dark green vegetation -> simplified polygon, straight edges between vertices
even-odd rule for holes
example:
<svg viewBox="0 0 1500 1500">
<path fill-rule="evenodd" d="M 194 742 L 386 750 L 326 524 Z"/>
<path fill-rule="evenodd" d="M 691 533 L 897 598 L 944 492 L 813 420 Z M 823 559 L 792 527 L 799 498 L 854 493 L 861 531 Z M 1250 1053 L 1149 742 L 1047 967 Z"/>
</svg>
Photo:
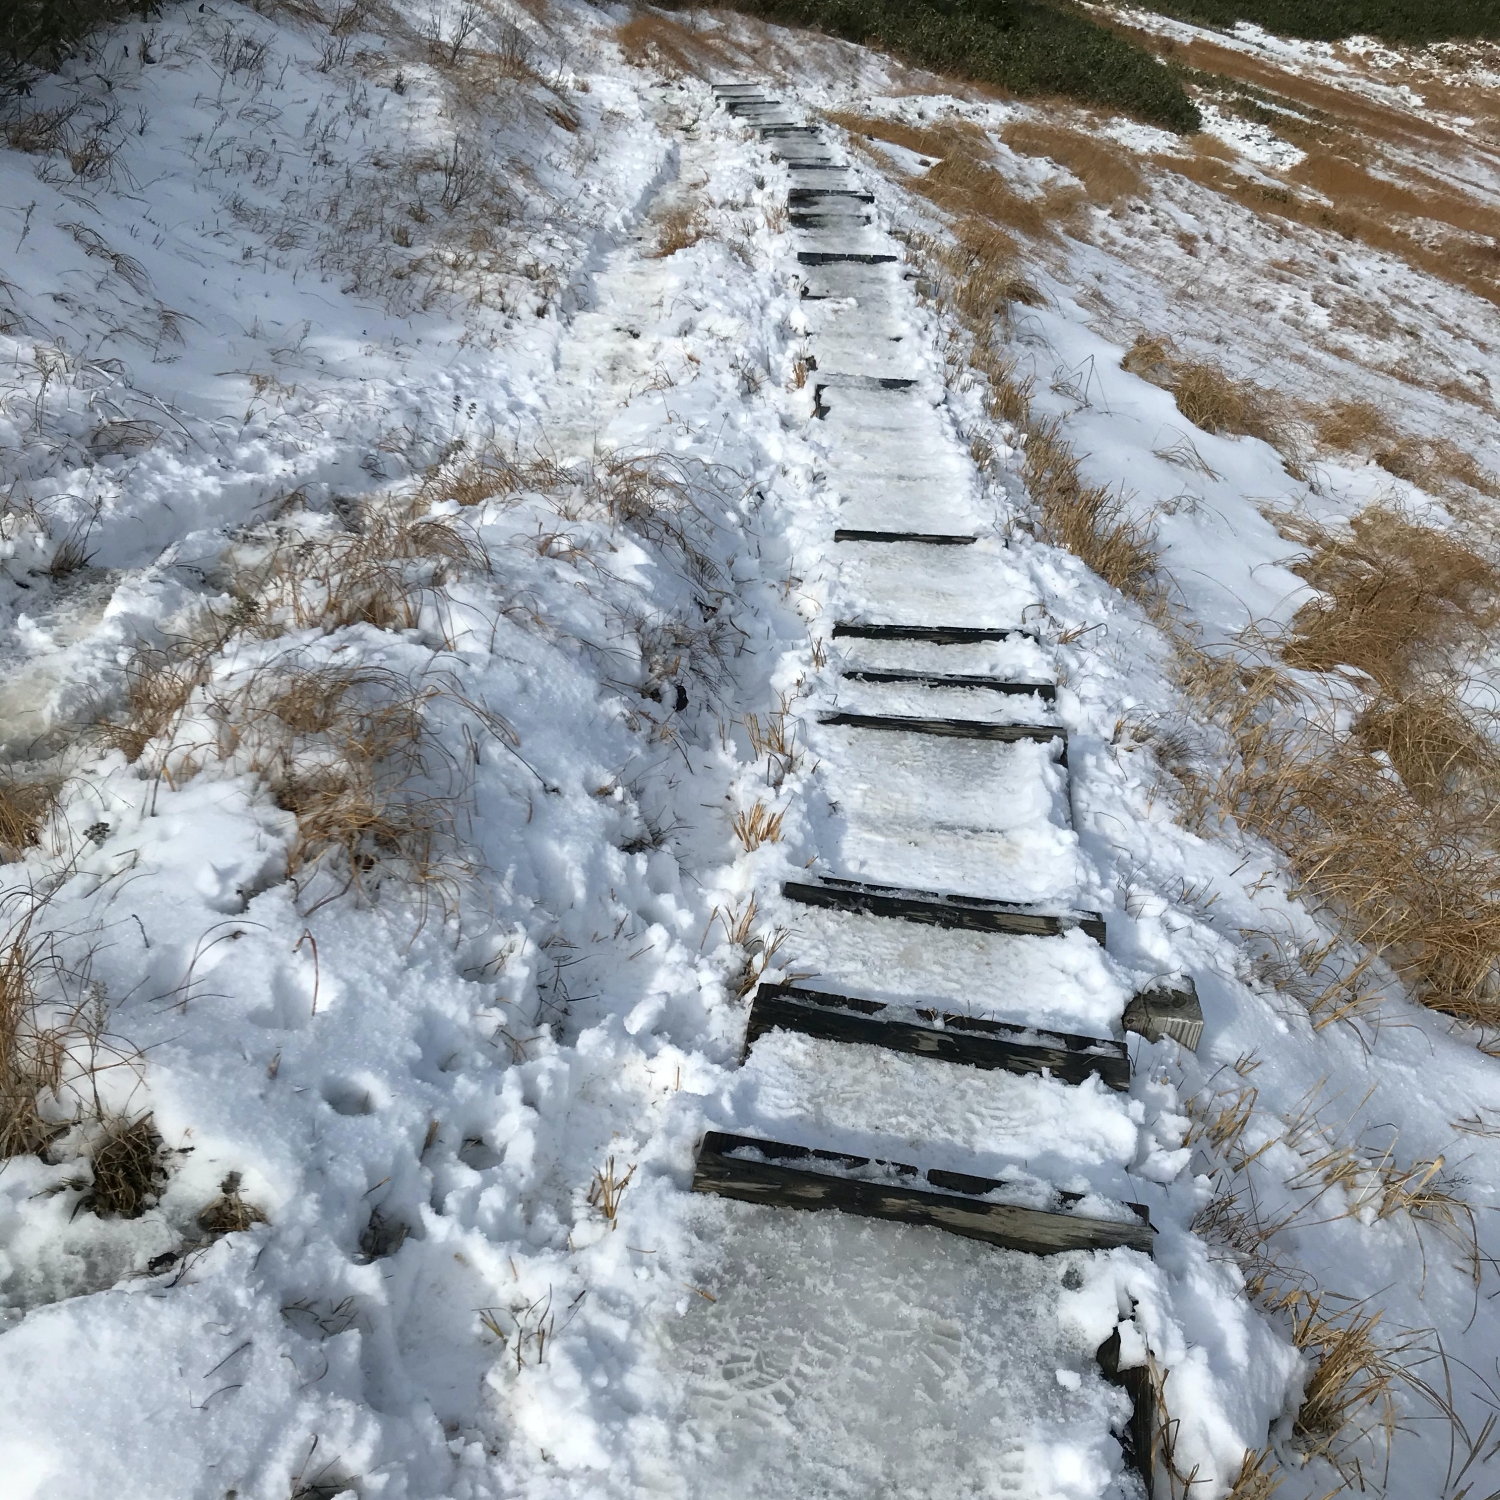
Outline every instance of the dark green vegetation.
<svg viewBox="0 0 1500 1500">
<path fill-rule="evenodd" d="M 1224 27 L 1241 20 L 1252 22 L 1273 33 L 1319 40 L 1334 40 L 1357 34 L 1370 34 L 1391 42 L 1423 43 L 1454 38 L 1500 37 L 1500 0 L 1142 0 L 1148 8 L 1186 20 Z"/>
<path fill-rule="evenodd" d="M 809 0 L 732 0 L 732 8 L 782 24 L 819 29 L 842 39 L 878 47 L 914 65 L 992 85 L 1018 95 L 1055 95 L 1115 109 L 1182 133 L 1199 128 L 1199 113 L 1173 74 L 1141 48 L 1074 11 L 1031 0 Z"/>
<path fill-rule="evenodd" d="M 145 16 L 160 8 L 160 0 L 0 0 L 0 92 L 22 86 L 35 72 L 57 67 L 94 29 L 133 13 Z"/>
</svg>

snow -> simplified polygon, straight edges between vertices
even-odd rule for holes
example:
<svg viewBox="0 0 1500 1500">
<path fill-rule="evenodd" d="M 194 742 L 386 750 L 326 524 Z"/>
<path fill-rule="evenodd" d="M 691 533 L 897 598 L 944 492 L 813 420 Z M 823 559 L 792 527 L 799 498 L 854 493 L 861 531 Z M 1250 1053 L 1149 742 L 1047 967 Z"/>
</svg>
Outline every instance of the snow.
<svg viewBox="0 0 1500 1500">
<path fill-rule="evenodd" d="M 221 3 L 121 27 L 25 106 L 80 105 L 114 155 L 81 181 L 58 153 L 0 152 L 8 252 L 0 303 L 8 505 L 0 519 L 0 754 L 65 786 L 39 844 L 0 867 L 0 899 L 50 943 L 49 995 L 88 1016 L 99 1068 L 47 1103 L 54 1119 L 152 1116 L 166 1177 L 138 1219 L 91 1213 L 88 1121 L 0 1170 L 0 1439 L 13 1496 L 116 1497 L 810 1495 L 1133 1497 L 1117 1436 L 1128 1406 L 1093 1358 L 1109 1332 L 1166 1371 L 1181 1464 L 1222 1495 L 1248 1449 L 1288 1441 L 1306 1362 L 1196 1218 L 1232 1165 L 1203 1135 L 1204 1110 L 1248 1087 L 1264 1215 L 1315 1205 L 1274 1247 L 1310 1277 L 1447 1351 L 1464 1420 L 1479 1428 L 1498 1314 L 1449 1231 L 1306 1174 L 1341 1144 L 1458 1176 L 1492 1255 L 1496 1138 L 1457 1127 L 1497 1109 L 1492 1060 L 1378 969 L 1379 1020 L 1322 1028 L 1264 977 L 1266 952 L 1329 938 L 1272 850 L 1183 828 L 1142 729 L 1184 724 L 1156 627 L 1073 558 L 1029 536 L 1018 435 L 989 421 L 894 229 L 937 226 L 896 180 L 925 166 L 888 146 L 889 175 L 827 144 L 761 142 L 699 83 L 629 66 L 595 8 L 486 11 L 483 41 L 506 65 L 444 65 L 422 34 L 458 14 L 402 4 L 347 45 L 290 15 Z M 1309 596 L 1265 510 L 1294 504 L 1333 524 L 1387 491 L 1443 520 L 1442 502 L 1367 466 L 1321 463 L 1309 483 L 1260 442 L 1191 432 L 1169 396 L 1119 367 L 1140 327 L 1300 392 L 1398 393 L 1409 423 L 1493 443 L 1440 379 L 1497 380 L 1494 310 L 1375 251 L 1263 223 L 1179 179 L 1160 178 L 1144 210 L 1093 214 L 1093 236 L 1028 268 L 1049 296 L 1018 325 L 1013 352 L 1093 481 L 1117 486 L 1152 525 L 1177 604 L 1207 645 L 1292 614 Z M 989 1176 L 1038 1203 L 1075 1191 L 1102 1215 L 1142 1202 L 1158 1231 L 1154 1261 L 1128 1251 L 1039 1259 L 912 1227 L 733 1204 L 689 1193 L 694 1146 L 708 1128 Z M 1208 1022 L 1200 1056 L 1133 1038 L 1129 1094 L 772 1033 L 742 1059 L 747 979 L 760 970 L 823 990 L 1107 1038 L 1144 982 L 1192 973 Z M 276 755 L 314 766 L 330 746 L 274 726 L 267 684 L 325 674 L 367 709 L 416 704 L 415 808 L 436 810 L 428 883 L 392 857 L 349 883 L 333 860 L 301 865 L 297 818 L 271 790 Z M 951 931 L 797 905 L 779 885 L 821 873 L 1104 912 L 1109 942 Z M 404 616 L 327 625 L 307 604 L 369 528 L 488 452 L 515 481 L 425 512 L 462 556 L 403 558 Z M 923 92 L 868 52 L 788 39 L 787 119 L 839 106 L 1000 126 L 1032 107 Z M 205 676 L 133 760 L 97 728 L 127 711 L 136 652 L 207 641 Z M 870 733 L 817 723 L 830 708 L 1061 726 L 1069 748 Z M 1448 1456 L 1429 1403 L 1406 1387 L 1389 1493 L 1438 1493 Z M 835 620 L 1031 628 L 1041 636 L 957 647 L 832 636 Z M 1057 700 L 841 679 L 861 665 L 1057 683 Z M 869 226 L 782 230 L 787 188 L 869 188 Z M 1214 114 L 1209 127 L 1271 173 L 1294 162 L 1270 131 Z M 969 547 L 832 542 L 835 527 L 973 535 Z M 198 1216 L 231 1191 L 263 1217 L 216 1238 Z M 781 840 L 743 849 L 731 820 L 759 806 L 782 815 Z M 796 251 L 853 247 L 897 261 L 798 268 Z M 1380 302 L 1399 328 L 1341 324 L 1338 297 Z M 1100 132 L 1148 157 L 1168 143 L 1118 119 Z M 1315 1460 L 1280 1493 L 1321 1495 L 1337 1478 Z M 700 34 L 732 39 L 751 23 L 715 13 Z M 1401 384 L 1397 359 L 1429 362 L 1431 382 Z"/>
</svg>

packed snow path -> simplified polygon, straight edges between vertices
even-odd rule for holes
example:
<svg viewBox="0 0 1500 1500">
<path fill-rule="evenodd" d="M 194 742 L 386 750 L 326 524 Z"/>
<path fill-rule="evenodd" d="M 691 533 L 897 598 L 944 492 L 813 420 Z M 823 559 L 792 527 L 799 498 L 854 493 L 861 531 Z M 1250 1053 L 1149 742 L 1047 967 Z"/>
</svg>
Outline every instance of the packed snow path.
<svg viewBox="0 0 1500 1500">
<path fill-rule="evenodd" d="M 1105 1472 L 1111 1431 L 1128 1432 L 1119 1393 L 1073 1369 L 1090 1356 L 1055 1306 L 1106 1252 L 1149 1253 L 1153 1233 L 1124 1176 L 1136 1134 L 1127 1109 L 1128 1062 L 1118 1040 L 1125 999 L 1100 966 L 1103 921 L 1075 906 L 1083 875 L 1069 811 L 1066 746 L 1044 650 L 1019 624 L 1039 602 L 986 515 L 973 462 L 944 418 L 941 389 L 912 337 L 914 304 L 897 243 L 872 223 L 859 176 L 820 137 L 751 85 L 718 85 L 726 109 L 753 122 L 788 169 L 814 385 L 813 442 L 836 500 L 838 701 L 815 706 L 809 728 L 828 803 L 814 870 L 783 886 L 784 920 L 796 936 L 788 967 L 812 983 L 761 984 L 750 1015 L 743 1088 L 753 1128 L 710 1132 L 700 1146 L 694 1188 L 765 1206 L 730 1210 L 724 1225 L 736 1292 L 695 1316 L 679 1336 L 705 1363 L 695 1419 L 711 1435 L 720 1492 L 735 1495 L 934 1491 L 1044 1492 L 1016 1434 L 1050 1424 L 1092 1425 Z M 1135 1401 L 1125 1450 L 1149 1475 L 1153 1416 L 1141 1368 L 1121 1372 L 1117 1334 L 1101 1357 Z M 893 1311 L 903 1327 L 905 1355 L 889 1346 Z M 943 1436 L 942 1459 L 912 1432 Z M 786 1215 L 786 1208 L 843 1210 L 814 1216 Z"/>
</svg>

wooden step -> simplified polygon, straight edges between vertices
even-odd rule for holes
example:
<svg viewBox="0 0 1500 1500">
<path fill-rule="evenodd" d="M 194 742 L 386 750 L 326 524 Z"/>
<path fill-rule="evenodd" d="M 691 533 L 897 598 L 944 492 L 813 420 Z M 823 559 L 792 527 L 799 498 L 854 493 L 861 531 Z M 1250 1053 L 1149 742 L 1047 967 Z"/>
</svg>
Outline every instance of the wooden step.
<svg viewBox="0 0 1500 1500">
<path fill-rule="evenodd" d="M 893 263 L 900 258 L 895 254 L 868 252 L 819 251 L 798 251 L 798 264 L 809 266 L 824 266 L 836 264 L 856 264 L 869 265 Z"/>
<path fill-rule="evenodd" d="M 852 681 L 886 684 L 906 684 L 929 688 L 954 688 L 992 691 L 1012 695 L 1035 695 L 1047 702 L 1055 701 L 1056 689 L 1052 683 L 1006 681 L 989 676 L 950 674 L 886 669 L 859 668 L 841 670 L 841 678 Z"/>
<path fill-rule="evenodd" d="M 874 194 L 858 189 L 813 188 L 797 187 L 788 189 L 788 204 L 799 202 L 806 203 L 816 199 L 834 197 L 846 198 L 872 205 L 875 201 Z"/>
<path fill-rule="evenodd" d="M 1040 637 L 1036 632 L 1018 627 L 923 626 L 849 621 L 838 621 L 831 632 L 835 638 L 850 638 L 893 641 L 910 641 L 941 645 L 974 644 L 1002 641 L 1016 636 L 1039 643 Z"/>
<path fill-rule="evenodd" d="M 790 124 L 772 124 L 759 127 L 760 133 L 763 137 L 781 137 L 804 136 L 814 138 L 819 138 L 819 132 L 817 127 L 788 123 Z"/>
<path fill-rule="evenodd" d="M 965 546 L 974 544 L 979 538 L 972 535 L 943 534 L 846 528 L 837 528 L 834 533 L 834 542 L 839 543 L 909 543 L 938 546 Z"/>
<path fill-rule="evenodd" d="M 782 885 L 782 894 L 789 900 L 816 907 L 896 919 L 951 929 L 1019 936 L 1058 936 L 1075 928 L 1103 946 L 1106 938 L 1105 921 L 1100 913 L 1081 909 L 1051 910 L 1031 904 L 896 887 L 826 875 L 816 882 L 788 881 Z"/>
<path fill-rule="evenodd" d="M 869 714 L 839 711 L 818 716 L 817 722 L 823 725 L 877 731 L 914 733 L 942 737 L 1004 743 L 1036 742 L 1042 743 L 1061 742 L 1059 764 L 1067 766 L 1067 730 L 1059 726 L 1001 724 L 952 718 Z"/>
<path fill-rule="evenodd" d="M 799 213 L 794 211 L 789 214 L 789 224 L 791 228 L 801 230 L 837 230 L 851 225 L 866 226 L 872 223 L 871 217 L 866 214 Z"/>
<path fill-rule="evenodd" d="M 1114 1249 L 1123 1246 L 1151 1255 L 1155 1231 L 1143 1205 L 1126 1203 L 1132 1220 L 1102 1220 L 1059 1210 L 1044 1210 L 988 1201 L 986 1195 L 1006 1188 L 1002 1182 L 935 1168 L 927 1169 L 711 1130 L 700 1143 L 692 1186 L 694 1192 L 709 1192 L 747 1202 L 798 1209 L 835 1209 L 856 1215 L 937 1228 L 1005 1248 L 1033 1254 Z M 895 1181 L 842 1175 L 874 1169 Z M 1082 1194 L 1057 1193 L 1061 1204 L 1080 1202 Z"/>
<path fill-rule="evenodd" d="M 903 1010 L 884 1003 L 781 984 L 761 984 L 756 992 L 748 1021 L 745 1050 L 770 1030 L 788 1030 L 824 1040 L 878 1046 L 890 1050 L 973 1067 L 1022 1074 L 1049 1073 L 1063 1083 L 1077 1084 L 1094 1075 L 1113 1090 L 1129 1090 L 1131 1066 L 1125 1045 L 1115 1040 L 1080 1036 L 931 1010 Z"/>
<path fill-rule="evenodd" d="M 902 391 L 911 389 L 918 384 L 918 377 L 877 376 L 832 371 L 821 374 L 815 386 L 815 401 L 819 400 L 821 394 L 824 390 L 843 391 Z"/>
</svg>

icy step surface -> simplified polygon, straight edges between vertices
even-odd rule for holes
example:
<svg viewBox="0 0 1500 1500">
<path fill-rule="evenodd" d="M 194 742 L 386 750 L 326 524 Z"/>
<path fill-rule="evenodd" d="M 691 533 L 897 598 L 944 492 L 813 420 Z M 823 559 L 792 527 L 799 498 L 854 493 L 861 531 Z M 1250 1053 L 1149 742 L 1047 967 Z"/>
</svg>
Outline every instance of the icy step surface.
<svg viewBox="0 0 1500 1500">
<path fill-rule="evenodd" d="M 918 625 L 959 622 L 976 626 L 1013 624 L 1037 603 L 1032 582 L 1010 566 L 1000 544 L 985 538 L 974 546 L 961 549 L 869 542 L 839 544 L 841 596 L 837 607 L 840 618 L 861 617 Z"/>
<path fill-rule="evenodd" d="M 996 642 L 941 644 L 920 641 L 882 640 L 851 636 L 835 636 L 831 642 L 840 666 L 853 670 L 867 668 L 960 674 L 989 675 L 1012 681 L 1053 681 L 1054 671 L 1050 654 L 1036 642 L 1018 633 Z"/>
<path fill-rule="evenodd" d="M 796 1213 L 704 1199 L 697 1213 L 700 1238 L 718 1248 L 708 1298 L 694 1295 L 662 1332 L 665 1358 L 681 1368 L 687 1399 L 681 1446 L 687 1453 L 686 1493 L 732 1500 L 965 1500 L 1001 1496 L 1050 1497 L 1072 1493 L 1053 1484 L 1052 1453 L 1093 1434 L 1094 1462 L 1105 1472 L 1118 1464 L 1108 1422 L 1124 1403 L 1097 1373 L 1088 1339 L 1073 1320 L 1059 1315 L 1063 1273 L 1108 1274 L 1086 1255 L 1046 1261 L 928 1230 L 862 1220 L 838 1213 Z"/>
<path fill-rule="evenodd" d="M 765 903 L 770 920 L 789 932 L 777 960 L 809 986 L 841 994 L 928 1007 L 1024 1025 L 1051 1026 L 1085 1035 L 1114 1036 L 1129 995 L 1115 978 L 1101 948 L 1080 930 L 1047 938 L 1017 937 L 925 926 L 896 919 L 811 907 L 780 898 Z"/>
<path fill-rule="evenodd" d="M 880 1049 L 774 1031 L 757 1041 L 736 1081 L 722 1128 L 822 1148 L 1021 1183 L 1033 1181 L 1065 1190 L 1130 1200 L 1140 1189 L 1125 1173 L 1139 1143 L 1128 1100 L 1095 1079 L 1074 1085 L 1046 1078 L 980 1070 Z M 1039 1195 L 1034 1207 L 1052 1206 Z"/>
</svg>

